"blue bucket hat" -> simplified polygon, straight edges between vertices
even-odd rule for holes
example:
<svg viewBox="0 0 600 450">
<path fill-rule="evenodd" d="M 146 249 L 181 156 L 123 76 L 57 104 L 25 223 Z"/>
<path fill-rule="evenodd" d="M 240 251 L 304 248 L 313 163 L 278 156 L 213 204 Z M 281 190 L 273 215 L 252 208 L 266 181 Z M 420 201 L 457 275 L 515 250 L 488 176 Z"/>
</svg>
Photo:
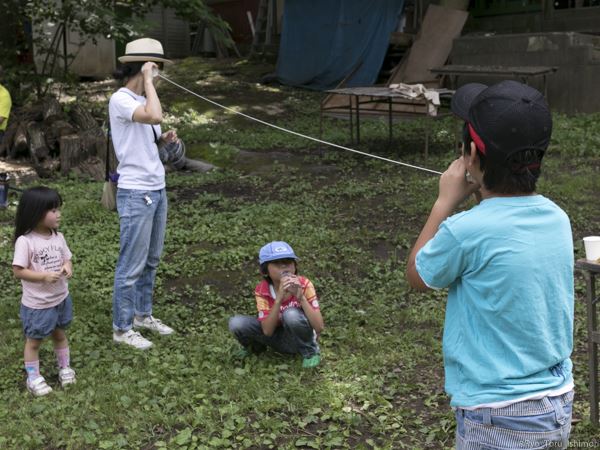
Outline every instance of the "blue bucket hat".
<svg viewBox="0 0 600 450">
<path fill-rule="evenodd" d="M 285 242 L 281 241 L 274 241 L 265 245 L 260 249 L 259 254 L 259 264 L 264 264 L 262 263 L 283 259 L 289 259 L 300 260 L 295 254 L 291 246 Z"/>
</svg>

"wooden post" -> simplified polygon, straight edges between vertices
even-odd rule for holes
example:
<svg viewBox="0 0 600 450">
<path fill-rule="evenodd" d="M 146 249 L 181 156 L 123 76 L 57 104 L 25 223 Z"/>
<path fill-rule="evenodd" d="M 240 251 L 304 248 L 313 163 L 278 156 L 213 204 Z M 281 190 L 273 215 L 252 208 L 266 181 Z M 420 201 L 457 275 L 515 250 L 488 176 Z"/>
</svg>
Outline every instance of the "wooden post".
<svg viewBox="0 0 600 450">
<path fill-rule="evenodd" d="M 596 297 L 595 280 L 596 274 L 585 269 L 584 274 L 586 280 L 587 290 L 587 318 L 588 340 L 588 354 L 589 372 L 590 394 L 590 419 L 593 425 L 597 428 L 599 419 L 598 404 L 599 400 L 598 383 L 598 344 L 595 340 L 595 334 L 597 330 Z"/>
<path fill-rule="evenodd" d="M 599 404 L 600 398 L 598 375 L 599 370 L 598 363 L 598 347 L 600 344 L 600 331 L 598 330 L 597 309 L 597 305 L 600 299 L 596 292 L 596 276 L 600 274 L 600 265 L 588 261 L 584 259 L 578 259 L 575 264 L 575 268 L 582 270 L 586 284 L 587 331 L 589 388 L 590 414 L 590 420 L 593 427 L 597 428 L 599 425 Z"/>
<path fill-rule="evenodd" d="M 273 0 L 268 0 L 268 4 L 267 21 L 265 36 L 265 45 L 271 45 L 272 41 L 273 18 L 274 15 Z"/>
</svg>

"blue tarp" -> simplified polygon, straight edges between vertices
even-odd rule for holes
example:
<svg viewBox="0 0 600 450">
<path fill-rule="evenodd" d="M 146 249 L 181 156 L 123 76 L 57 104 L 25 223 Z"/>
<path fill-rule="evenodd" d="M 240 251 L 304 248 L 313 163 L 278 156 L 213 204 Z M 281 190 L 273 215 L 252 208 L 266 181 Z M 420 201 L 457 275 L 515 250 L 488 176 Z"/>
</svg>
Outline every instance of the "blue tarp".
<svg viewBox="0 0 600 450">
<path fill-rule="evenodd" d="M 276 72 L 278 79 L 283 84 L 321 90 L 333 88 L 354 70 L 356 71 L 343 87 L 362 86 L 370 86 L 375 82 L 389 45 L 390 33 L 396 29 L 404 0 L 286 0 L 284 5 L 282 32 Z"/>
</svg>

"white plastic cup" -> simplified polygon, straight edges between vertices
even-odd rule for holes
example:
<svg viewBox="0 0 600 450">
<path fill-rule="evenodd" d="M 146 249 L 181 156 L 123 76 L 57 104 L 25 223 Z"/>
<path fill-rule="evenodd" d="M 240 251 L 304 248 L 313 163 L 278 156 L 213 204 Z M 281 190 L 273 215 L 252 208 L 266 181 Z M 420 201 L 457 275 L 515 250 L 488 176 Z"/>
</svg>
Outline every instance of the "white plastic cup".
<svg viewBox="0 0 600 450">
<path fill-rule="evenodd" d="M 595 262 L 600 262 L 600 236 L 589 236 L 583 238 L 585 250 L 586 258 L 588 261 Z"/>
</svg>

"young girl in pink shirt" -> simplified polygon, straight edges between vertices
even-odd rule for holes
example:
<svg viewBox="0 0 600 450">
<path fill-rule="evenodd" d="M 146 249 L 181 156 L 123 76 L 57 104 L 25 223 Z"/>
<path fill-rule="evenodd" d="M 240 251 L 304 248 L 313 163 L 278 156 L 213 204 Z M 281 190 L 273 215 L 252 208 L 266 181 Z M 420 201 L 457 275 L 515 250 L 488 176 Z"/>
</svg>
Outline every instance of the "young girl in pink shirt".
<svg viewBox="0 0 600 450">
<path fill-rule="evenodd" d="M 53 391 L 39 372 L 39 348 L 44 338 L 51 336 L 53 342 L 59 370 L 59 381 L 63 387 L 76 381 L 75 374 L 69 363 L 69 349 L 65 331 L 72 319 L 72 301 L 69 294 L 67 281 L 72 275 L 71 253 L 62 234 L 57 231 L 60 221 L 62 200 L 57 191 L 44 187 L 36 187 L 27 190 L 23 193 L 17 209 L 15 228 L 15 251 L 12 265 L 15 277 L 21 280 L 23 291 L 21 303 L 20 315 L 26 340 L 24 352 L 25 369 L 27 373 L 27 388 L 35 396 L 43 396 Z"/>
</svg>

